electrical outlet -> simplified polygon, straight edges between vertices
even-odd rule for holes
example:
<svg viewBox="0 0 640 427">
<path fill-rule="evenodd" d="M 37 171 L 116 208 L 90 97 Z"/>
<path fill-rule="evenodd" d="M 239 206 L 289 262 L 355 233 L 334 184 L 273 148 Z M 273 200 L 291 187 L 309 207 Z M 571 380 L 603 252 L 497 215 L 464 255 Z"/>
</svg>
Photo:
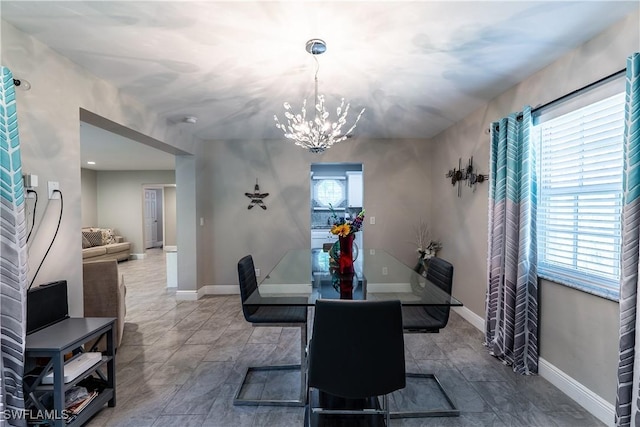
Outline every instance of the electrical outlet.
<svg viewBox="0 0 640 427">
<path fill-rule="evenodd" d="M 371 216 L 370 219 L 370 223 L 371 225 L 375 225 L 376 222 L 375 217 L 376 216 Z"/>
<path fill-rule="evenodd" d="M 48 181 L 48 198 L 51 199 L 57 199 L 61 198 L 59 193 L 54 191 L 55 190 L 59 190 L 59 182 Z"/>
<path fill-rule="evenodd" d="M 388 268 L 386 267 L 382 267 L 382 275 L 386 275 L 384 276 L 388 275 Z"/>
<path fill-rule="evenodd" d="M 33 174 L 25 174 L 23 177 L 24 182 L 24 186 L 31 189 L 34 188 L 38 186 L 38 176 Z"/>
<path fill-rule="evenodd" d="M 255 268 L 255 271 L 256 277 L 260 277 L 260 270 L 259 268 Z"/>
</svg>

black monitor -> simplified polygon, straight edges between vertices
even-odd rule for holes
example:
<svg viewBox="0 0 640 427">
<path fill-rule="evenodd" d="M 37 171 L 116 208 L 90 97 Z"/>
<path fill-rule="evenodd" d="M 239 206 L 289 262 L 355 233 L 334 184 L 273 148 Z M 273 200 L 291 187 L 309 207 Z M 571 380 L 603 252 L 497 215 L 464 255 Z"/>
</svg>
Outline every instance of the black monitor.
<svg viewBox="0 0 640 427">
<path fill-rule="evenodd" d="M 27 292 L 27 329 L 25 333 L 30 334 L 63 320 L 69 317 L 68 311 L 67 284 L 66 280 L 62 280 L 54 282 L 48 283 L 31 289 Z"/>
</svg>

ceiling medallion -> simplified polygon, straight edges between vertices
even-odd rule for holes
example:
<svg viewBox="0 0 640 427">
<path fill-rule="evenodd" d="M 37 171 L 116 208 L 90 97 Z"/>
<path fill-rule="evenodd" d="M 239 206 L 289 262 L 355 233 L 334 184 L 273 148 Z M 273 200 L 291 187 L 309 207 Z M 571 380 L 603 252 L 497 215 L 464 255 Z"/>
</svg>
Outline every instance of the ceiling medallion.
<svg viewBox="0 0 640 427">
<path fill-rule="evenodd" d="M 316 62 L 315 83 L 315 104 L 313 119 L 307 121 L 306 112 L 306 99 L 304 99 L 300 113 L 294 115 L 291 111 L 291 105 L 287 102 L 283 103 L 285 110 L 286 124 L 279 122 L 277 115 L 273 115 L 277 128 L 282 130 L 285 137 L 292 140 L 297 145 L 307 149 L 314 153 L 321 153 L 334 144 L 350 137 L 365 109 L 362 109 L 347 132 L 342 133 L 342 128 L 346 123 L 350 105 L 342 98 L 340 106 L 336 110 L 337 122 L 329 122 L 329 113 L 326 109 L 324 95 L 318 95 L 318 76 L 319 64 L 316 56 L 326 52 L 326 43 L 320 39 L 311 39 L 306 44 L 306 51 L 313 56 Z"/>
</svg>

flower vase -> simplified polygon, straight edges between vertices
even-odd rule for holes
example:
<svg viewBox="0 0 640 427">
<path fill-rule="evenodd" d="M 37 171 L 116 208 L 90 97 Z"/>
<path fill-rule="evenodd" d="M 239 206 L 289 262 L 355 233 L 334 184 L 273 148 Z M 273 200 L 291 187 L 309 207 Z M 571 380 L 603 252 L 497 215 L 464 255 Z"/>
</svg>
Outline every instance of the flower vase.
<svg viewBox="0 0 640 427">
<path fill-rule="evenodd" d="M 345 237 L 339 236 L 339 241 L 340 249 L 338 261 L 340 274 L 350 274 L 354 272 L 353 265 L 353 243 L 355 235 L 354 233 L 343 236 Z"/>
<path fill-rule="evenodd" d="M 339 279 L 339 287 L 340 299 L 353 299 L 353 285 L 354 273 L 349 274 L 341 275 Z"/>
</svg>

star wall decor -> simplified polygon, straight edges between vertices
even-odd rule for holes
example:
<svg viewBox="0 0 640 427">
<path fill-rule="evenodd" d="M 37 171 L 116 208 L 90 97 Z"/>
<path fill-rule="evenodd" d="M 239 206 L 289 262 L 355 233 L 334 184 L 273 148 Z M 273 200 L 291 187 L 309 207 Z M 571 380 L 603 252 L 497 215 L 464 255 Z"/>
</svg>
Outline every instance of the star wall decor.
<svg viewBox="0 0 640 427">
<path fill-rule="evenodd" d="M 256 205 L 260 206 L 264 210 L 268 209 L 267 208 L 262 199 L 263 199 L 269 195 L 269 193 L 260 193 L 260 191 L 258 183 L 258 179 L 256 179 L 256 183 L 254 189 L 254 193 L 250 193 L 246 192 L 245 195 L 252 200 L 246 209 L 252 209 Z"/>
</svg>

